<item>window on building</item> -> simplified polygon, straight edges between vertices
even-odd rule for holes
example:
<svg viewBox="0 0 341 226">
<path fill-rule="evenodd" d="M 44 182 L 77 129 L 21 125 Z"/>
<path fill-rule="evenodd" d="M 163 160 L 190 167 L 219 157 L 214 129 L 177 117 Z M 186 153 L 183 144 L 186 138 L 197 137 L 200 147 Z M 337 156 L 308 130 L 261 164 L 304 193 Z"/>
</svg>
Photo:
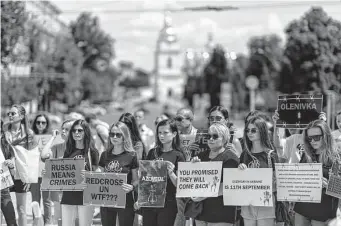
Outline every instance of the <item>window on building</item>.
<svg viewBox="0 0 341 226">
<path fill-rule="evenodd" d="M 174 66 L 173 65 L 172 59 L 170 56 L 167 60 L 167 68 L 170 69 Z"/>
</svg>

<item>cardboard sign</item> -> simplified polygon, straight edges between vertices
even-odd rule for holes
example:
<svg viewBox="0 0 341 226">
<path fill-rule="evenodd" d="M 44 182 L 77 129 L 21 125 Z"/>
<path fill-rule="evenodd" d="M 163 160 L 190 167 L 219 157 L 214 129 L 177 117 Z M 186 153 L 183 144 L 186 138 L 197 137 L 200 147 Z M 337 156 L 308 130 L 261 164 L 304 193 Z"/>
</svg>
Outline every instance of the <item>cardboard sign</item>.
<svg viewBox="0 0 341 226">
<path fill-rule="evenodd" d="M 213 162 L 200 162 L 196 163 L 186 162 L 179 162 L 178 167 L 177 190 L 176 197 L 217 197 L 218 195 L 221 179 L 222 165 L 222 161 L 215 161 Z"/>
<path fill-rule="evenodd" d="M 163 208 L 165 203 L 166 190 L 167 184 L 167 179 L 168 175 L 166 162 L 159 160 L 151 161 L 139 160 L 139 173 L 138 202 L 141 207 Z"/>
<path fill-rule="evenodd" d="M 322 182 L 321 178 L 323 177 L 322 170 L 322 163 L 301 163 L 297 164 L 285 163 L 276 163 L 275 166 L 276 177 L 277 187 L 277 199 L 280 201 L 300 202 L 319 203 L 321 202 L 322 186 Z"/>
<path fill-rule="evenodd" d="M 127 175 L 125 174 L 108 173 L 92 172 L 85 172 L 85 181 L 87 186 L 84 190 L 83 197 L 83 201 L 84 205 L 102 206 L 106 207 L 125 208 L 126 206 L 126 194 L 122 188 L 122 184 L 127 182 Z"/>
<path fill-rule="evenodd" d="M 14 185 L 12 177 L 8 167 L 4 165 L 5 158 L 1 149 L 0 150 L 0 182 L 0 186 L 1 190 L 6 188 L 11 187 Z"/>
<path fill-rule="evenodd" d="M 224 168 L 223 175 L 223 193 L 224 205 L 229 206 L 264 206 L 269 207 L 273 206 L 273 202 L 272 175 L 273 173 L 271 168 L 249 168 L 244 170 L 236 169 L 230 169 Z"/>
<path fill-rule="evenodd" d="M 276 125 L 279 128 L 293 128 L 297 129 L 300 128 L 304 128 L 312 121 L 317 120 L 321 111 L 322 113 L 323 101 L 323 95 L 316 95 L 302 94 L 300 95 L 279 95 L 278 99 L 277 108 L 279 115 L 279 119 Z"/>
<path fill-rule="evenodd" d="M 194 143 L 195 141 L 196 136 L 194 135 L 187 135 L 181 134 L 180 137 L 180 146 L 182 150 L 185 155 L 186 159 L 186 161 L 189 161 L 191 159 L 192 153 L 190 149 L 190 145 Z"/>
<path fill-rule="evenodd" d="M 326 194 L 337 198 L 341 199 L 341 162 L 337 160 L 337 161 L 334 162 L 331 169 L 331 174 L 328 181 L 328 185 L 327 187 Z"/>
<path fill-rule="evenodd" d="M 81 177 L 81 173 L 84 168 L 85 163 L 84 159 L 75 159 L 68 158 L 64 159 L 50 159 L 46 160 L 45 166 L 46 172 L 42 179 L 41 190 L 60 191 L 58 190 L 66 191 L 83 190 L 83 185 L 81 185 L 83 178 Z"/>
</svg>

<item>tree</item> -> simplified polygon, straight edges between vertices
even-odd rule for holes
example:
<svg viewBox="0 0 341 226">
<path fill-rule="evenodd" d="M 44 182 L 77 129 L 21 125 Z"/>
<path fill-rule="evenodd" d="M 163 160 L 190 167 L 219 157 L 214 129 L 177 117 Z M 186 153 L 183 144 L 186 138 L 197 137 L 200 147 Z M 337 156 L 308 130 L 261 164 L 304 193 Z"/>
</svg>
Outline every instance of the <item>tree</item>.
<svg viewBox="0 0 341 226">
<path fill-rule="evenodd" d="M 25 24 L 27 16 L 25 9 L 25 2 L 21 1 L 1 1 L 1 63 L 7 68 L 8 63 L 12 61 L 12 51 L 16 45 L 19 38 L 24 35 L 25 28 Z"/>
<path fill-rule="evenodd" d="M 72 35 L 75 43 L 82 52 L 84 60 L 83 64 L 83 68 L 98 70 L 98 63 L 100 62 L 105 65 L 104 69 L 111 61 L 115 55 L 113 46 L 114 40 L 111 36 L 107 34 L 100 28 L 99 21 L 98 17 L 93 17 L 90 13 L 84 12 L 78 17 L 76 21 L 72 22 L 70 26 Z"/>
<path fill-rule="evenodd" d="M 289 93 L 307 91 L 316 91 L 325 94 L 327 90 L 332 90 L 337 93 L 341 93 L 341 23 L 329 17 L 321 7 L 313 7 L 299 19 L 291 22 L 286 28 L 287 42 L 284 52 L 284 58 L 282 68 L 280 75 L 280 83 L 279 90 L 284 93 Z"/>
</svg>

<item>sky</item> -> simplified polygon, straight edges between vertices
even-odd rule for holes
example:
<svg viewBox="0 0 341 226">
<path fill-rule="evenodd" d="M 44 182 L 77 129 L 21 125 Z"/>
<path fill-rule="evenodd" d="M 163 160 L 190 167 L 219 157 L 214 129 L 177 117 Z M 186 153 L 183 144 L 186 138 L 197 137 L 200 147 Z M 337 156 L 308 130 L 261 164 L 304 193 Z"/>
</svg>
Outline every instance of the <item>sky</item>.
<svg viewBox="0 0 341 226">
<path fill-rule="evenodd" d="M 69 1 L 53 0 L 52 2 L 62 11 L 61 17 L 66 23 L 75 20 L 82 11 L 86 11 L 91 12 L 99 18 L 102 29 L 109 34 L 115 39 L 115 48 L 116 56 L 114 64 L 122 60 L 132 61 L 136 67 L 140 67 L 146 70 L 152 70 L 154 66 L 154 53 L 159 32 L 163 25 L 163 21 L 164 17 L 163 10 L 167 7 L 178 9 L 187 6 L 214 6 L 229 5 L 239 7 L 239 10 L 218 12 L 174 12 L 171 14 L 172 18 L 172 23 L 178 37 L 182 53 L 179 57 L 184 57 L 187 49 L 202 49 L 207 41 L 208 32 L 213 32 L 213 42 L 222 44 L 227 51 L 231 51 L 239 53 L 247 53 L 247 43 L 251 36 L 276 33 L 285 40 L 285 35 L 283 31 L 287 24 L 294 19 L 298 19 L 313 6 L 322 6 L 329 16 L 341 21 L 341 0 L 335 0 L 302 1 L 292 0 L 269 0 L 265 1 L 255 0 L 226 0 L 222 1 L 214 0 L 209 1 L 199 0 L 184 0 L 180 1 L 168 0 L 146 0 L 134 1 L 130 0 L 112 1 L 67 0 Z M 112 12 L 115 10 L 133 10 L 136 9 L 160 9 L 160 12 L 128 12 Z"/>
</svg>

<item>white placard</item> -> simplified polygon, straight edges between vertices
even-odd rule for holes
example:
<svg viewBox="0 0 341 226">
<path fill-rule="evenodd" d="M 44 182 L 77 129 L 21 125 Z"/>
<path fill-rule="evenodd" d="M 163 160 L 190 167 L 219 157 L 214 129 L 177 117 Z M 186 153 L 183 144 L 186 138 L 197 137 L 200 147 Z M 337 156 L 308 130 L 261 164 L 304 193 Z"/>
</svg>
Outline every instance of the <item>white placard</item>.
<svg viewBox="0 0 341 226">
<path fill-rule="evenodd" d="M 276 163 L 275 166 L 276 173 L 277 193 L 277 199 L 280 201 L 285 201 L 302 202 L 319 203 L 321 202 L 322 186 L 322 163 L 299 163 L 295 164 L 285 163 Z"/>
<path fill-rule="evenodd" d="M 223 177 L 223 187 L 224 205 L 231 206 L 262 206 L 271 207 L 273 206 L 272 177 L 273 173 L 271 168 L 249 168 L 244 170 L 236 169 L 226 169 L 225 167 Z"/>
<path fill-rule="evenodd" d="M 178 167 L 177 190 L 176 197 L 217 197 L 221 181 L 222 163 L 221 161 L 216 161 L 212 162 L 199 162 L 195 163 L 189 162 L 179 162 Z"/>
</svg>

